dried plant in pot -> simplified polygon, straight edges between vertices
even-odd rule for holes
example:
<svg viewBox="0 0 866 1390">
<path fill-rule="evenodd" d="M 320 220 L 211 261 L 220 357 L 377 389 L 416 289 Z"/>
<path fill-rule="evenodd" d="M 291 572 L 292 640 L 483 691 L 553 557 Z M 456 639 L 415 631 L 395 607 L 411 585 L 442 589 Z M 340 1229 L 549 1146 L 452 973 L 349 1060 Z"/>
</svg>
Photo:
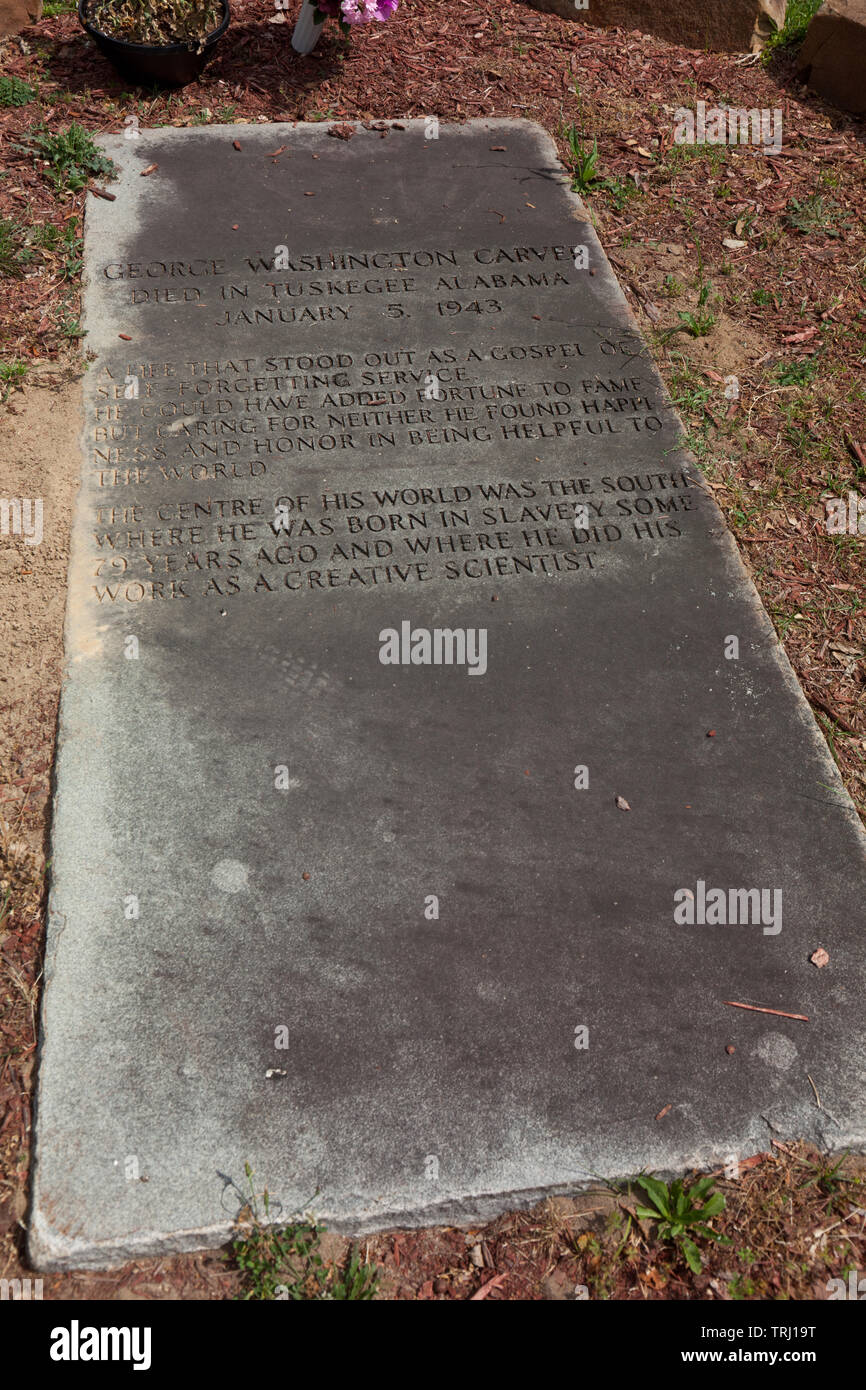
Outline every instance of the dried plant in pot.
<svg viewBox="0 0 866 1390">
<path fill-rule="evenodd" d="M 230 22 L 229 0 L 127 0 L 78 0 L 78 13 L 81 24 L 103 53 L 126 78 L 141 85 L 183 86 L 198 77 Z"/>
</svg>

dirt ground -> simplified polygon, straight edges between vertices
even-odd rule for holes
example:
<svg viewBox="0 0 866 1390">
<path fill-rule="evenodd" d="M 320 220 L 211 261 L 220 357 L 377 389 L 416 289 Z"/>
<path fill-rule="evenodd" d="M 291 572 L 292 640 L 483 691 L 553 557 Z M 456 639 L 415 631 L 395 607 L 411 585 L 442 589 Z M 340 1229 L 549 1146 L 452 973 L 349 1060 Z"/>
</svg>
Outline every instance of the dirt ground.
<svg viewBox="0 0 866 1390">
<path fill-rule="evenodd" d="M 31 85 L 32 100 L 0 110 L 0 496 L 43 498 L 44 538 L 37 548 L 9 536 L 0 543 L 0 1279 L 27 1274 L 23 1259 L 53 745 L 60 684 L 69 521 L 79 481 L 78 406 L 86 345 L 78 328 L 81 218 L 87 193 L 54 187 L 26 141 L 38 129 L 120 130 L 131 113 L 143 125 L 335 118 L 345 122 L 418 116 L 527 115 L 553 132 L 567 167 L 575 168 L 575 143 L 599 156 L 582 194 L 681 414 L 690 445 L 730 525 L 856 805 L 866 815 L 866 539 L 826 535 L 825 501 L 855 489 L 866 496 L 866 259 L 864 126 L 804 92 L 784 49 L 766 66 L 740 56 L 697 53 L 636 34 L 583 27 L 505 0 L 405 0 L 394 22 L 343 41 L 325 38 L 310 58 L 296 58 L 268 0 L 236 0 L 231 31 L 200 82 L 173 94 L 130 94 L 62 6 L 0 49 L 0 70 Z M 727 1204 L 713 1225 L 731 1244 L 701 1243 L 701 1274 L 635 1210 L 635 1193 L 605 1190 L 504 1217 L 483 1230 L 400 1232 L 362 1242 L 358 1251 L 380 1270 L 379 1298 L 571 1298 L 676 1299 L 827 1298 L 829 1278 L 866 1265 L 862 1158 L 843 1162 L 776 1143 L 717 1182 Z M 255 1295 L 259 1286 L 225 1251 L 136 1263 L 116 1272 L 45 1277 L 45 1298 L 226 1298 Z M 724 146 L 687 151 L 672 142 L 672 111 L 699 100 L 783 110 L 786 136 L 778 159 Z M 333 1269 L 344 1267 L 351 1245 L 326 1236 L 323 1251 Z M 733 375 L 739 395 L 725 395 Z"/>
</svg>

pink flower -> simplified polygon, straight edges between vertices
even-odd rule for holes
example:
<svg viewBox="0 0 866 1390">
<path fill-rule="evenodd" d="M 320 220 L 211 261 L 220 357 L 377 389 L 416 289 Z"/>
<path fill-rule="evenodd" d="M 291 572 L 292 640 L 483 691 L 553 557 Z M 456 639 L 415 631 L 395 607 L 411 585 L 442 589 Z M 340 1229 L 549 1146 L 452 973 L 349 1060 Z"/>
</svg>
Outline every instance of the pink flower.
<svg viewBox="0 0 866 1390">
<path fill-rule="evenodd" d="M 390 18 L 397 8 L 400 0 L 313 0 L 317 11 L 323 17 L 336 19 L 345 30 L 349 26 L 367 23 L 374 21 L 383 22 Z"/>
<path fill-rule="evenodd" d="M 342 14 L 344 21 L 351 25 L 367 23 L 373 21 L 383 22 L 389 18 L 397 8 L 399 0 L 342 0 Z"/>
</svg>

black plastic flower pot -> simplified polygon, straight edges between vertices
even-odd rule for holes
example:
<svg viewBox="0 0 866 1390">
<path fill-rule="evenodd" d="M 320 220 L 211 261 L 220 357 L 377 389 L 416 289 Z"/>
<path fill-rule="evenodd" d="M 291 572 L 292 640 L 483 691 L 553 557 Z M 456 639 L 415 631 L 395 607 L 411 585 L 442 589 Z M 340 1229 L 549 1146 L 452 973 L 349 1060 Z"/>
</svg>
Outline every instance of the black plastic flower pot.
<svg viewBox="0 0 866 1390">
<path fill-rule="evenodd" d="M 83 27 L 104 54 L 124 77 L 137 84 L 147 86 L 154 84 L 177 87 L 196 81 L 230 23 L 230 10 L 228 0 L 221 0 L 223 15 L 220 25 L 206 37 L 199 53 L 185 44 L 151 45 L 132 43 L 100 32 L 88 19 L 89 0 L 78 0 L 78 16 Z"/>
</svg>

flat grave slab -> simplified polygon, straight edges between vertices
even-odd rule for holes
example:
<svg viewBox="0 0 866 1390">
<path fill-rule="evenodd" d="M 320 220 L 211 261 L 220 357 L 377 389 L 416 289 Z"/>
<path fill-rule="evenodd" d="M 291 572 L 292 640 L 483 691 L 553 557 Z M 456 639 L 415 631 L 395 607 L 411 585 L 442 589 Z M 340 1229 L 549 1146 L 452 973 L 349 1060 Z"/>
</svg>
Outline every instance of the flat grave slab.
<svg viewBox="0 0 866 1390">
<path fill-rule="evenodd" d="M 120 169 L 113 199 L 87 202 L 85 323 L 90 348 L 55 801 L 31 1252 L 38 1268 L 95 1266 L 226 1241 L 251 1169 L 279 1216 L 311 1214 L 339 1232 L 479 1219 L 605 1178 L 728 1164 L 793 1135 L 839 1149 L 866 1140 L 863 989 L 864 833 L 720 513 L 703 483 L 629 309 L 548 136 L 531 122 L 409 123 L 376 129 L 299 125 L 144 131 L 101 141 Z"/>
</svg>

